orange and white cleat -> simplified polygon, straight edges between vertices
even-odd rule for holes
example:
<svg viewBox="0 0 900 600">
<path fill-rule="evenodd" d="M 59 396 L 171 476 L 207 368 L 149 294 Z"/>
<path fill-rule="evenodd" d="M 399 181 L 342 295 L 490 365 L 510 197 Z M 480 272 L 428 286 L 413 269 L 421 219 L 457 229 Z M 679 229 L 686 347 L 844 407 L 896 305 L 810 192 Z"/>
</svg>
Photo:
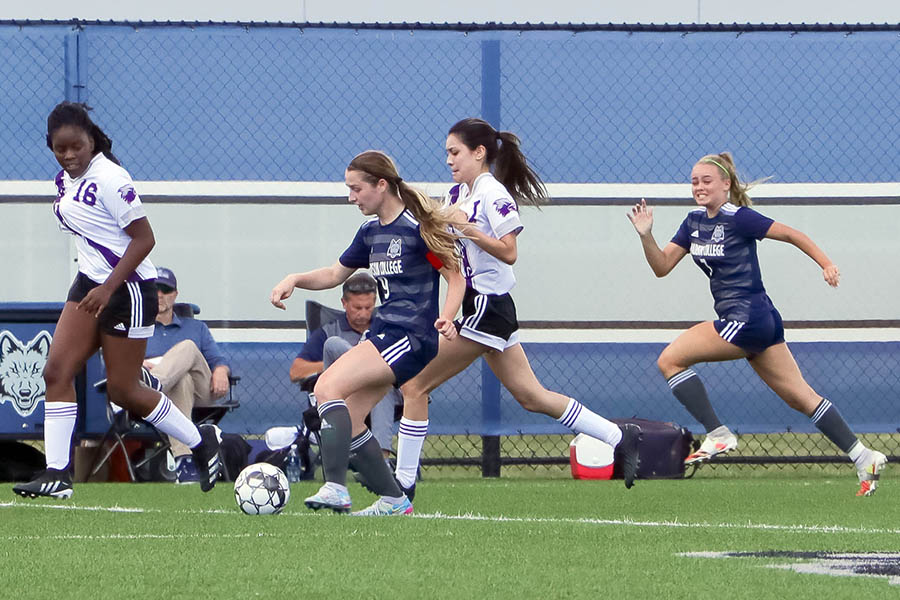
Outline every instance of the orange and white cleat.
<svg viewBox="0 0 900 600">
<path fill-rule="evenodd" d="M 871 450 L 868 458 L 863 468 L 858 470 L 858 476 L 860 483 L 860 487 L 855 496 L 870 496 L 874 494 L 878 485 L 881 473 L 884 469 L 888 461 L 886 456 L 882 453 L 877 451 Z"/>
<path fill-rule="evenodd" d="M 718 455 L 724 454 L 733 450 L 737 447 L 737 437 L 727 429 L 726 435 L 713 437 L 712 435 L 708 434 L 698 450 L 689 455 L 684 462 L 685 466 L 700 464 L 708 461 L 712 458 Z"/>
</svg>

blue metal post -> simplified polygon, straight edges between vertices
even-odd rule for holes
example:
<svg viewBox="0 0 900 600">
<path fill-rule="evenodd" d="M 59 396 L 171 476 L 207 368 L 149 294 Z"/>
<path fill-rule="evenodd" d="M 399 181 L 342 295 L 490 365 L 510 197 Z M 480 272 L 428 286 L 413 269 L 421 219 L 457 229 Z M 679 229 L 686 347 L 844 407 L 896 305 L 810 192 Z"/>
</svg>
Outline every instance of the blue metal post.
<svg viewBox="0 0 900 600">
<path fill-rule="evenodd" d="M 64 96 L 66 100 L 74 102 L 87 102 L 86 82 L 87 78 L 87 61 L 84 32 L 79 28 L 66 35 L 64 43 L 65 47 L 65 83 Z"/>
<path fill-rule="evenodd" d="M 501 417 L 500 404 L 500 383 L 485 361 L 481 360 L 482 374 L 482 477 L 499 477 L 501 469 L 500 446 L 500 436 L 496 433 L 499 429 Z M 482 99 L 481 106 L 482 118 L 498 130 L 500 129 L 501 113 L 500 78 L 501 74 L 500 57 L 500 40 L 487 40 L 482 42 Z"/>
</svg>

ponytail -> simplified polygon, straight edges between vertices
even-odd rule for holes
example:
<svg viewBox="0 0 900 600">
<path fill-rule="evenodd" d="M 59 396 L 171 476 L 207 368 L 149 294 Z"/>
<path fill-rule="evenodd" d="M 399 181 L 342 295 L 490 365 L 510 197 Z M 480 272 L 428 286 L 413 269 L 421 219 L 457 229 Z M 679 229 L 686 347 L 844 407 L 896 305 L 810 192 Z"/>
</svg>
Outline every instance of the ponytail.
<svg viewBox="0 0 900 600">
<path fill-rule="evenodd" d="M 455 271 L 459 269 L 460 258 L 456 246 L 457 236 L 450 231 L 450 209 L 444 209 L 438 202 L 402 180 L 392 159 L 381 151 L 366 151 L 356 156 L 347 167 L 348 170 L 361 172 L 365 180 L 374 185 L 383 179 L 387 182 L 389 191 L 399 197 L 405 206 L 419 223 L 421 235 L 427 246 L 440 260 L 448 268 Z"/>
<path fill-rule="evenodd" d="M 764 178 L 747 183 L 741 182 L 738 176 L 735 164 L 732 155 L 728 152 L 723 152 L 719 154 L 707 155 L 701 158 L 698 163 L 712 164 L 718 167 L 722 174 L 723 178 L 728 178 L 730 181 L 729 194 L 729 201 L 736 206 L 744 206 L 748 207 L 752 206 L 752 201 L 747 192 L 751 188 L 760 183 L 767 181 L 770 178 Z"/>
<path fill-rule="evenodd" d="M 537 207 L 549 200 L 549 195 L 540 177 L 527 163 L 526 158 L 520 148 L 520 140 L 515 134 L 505 131 L 499 132 L 483 119 L 468 118 L 458 122 L 451 127 L 448 134 L 456 135 L 471 151 L 480 146 L 486 147 L 486 164 L 494 166 L 494 176 L 505 187 L 516 202 L 523 202 Z"/>
</svg>

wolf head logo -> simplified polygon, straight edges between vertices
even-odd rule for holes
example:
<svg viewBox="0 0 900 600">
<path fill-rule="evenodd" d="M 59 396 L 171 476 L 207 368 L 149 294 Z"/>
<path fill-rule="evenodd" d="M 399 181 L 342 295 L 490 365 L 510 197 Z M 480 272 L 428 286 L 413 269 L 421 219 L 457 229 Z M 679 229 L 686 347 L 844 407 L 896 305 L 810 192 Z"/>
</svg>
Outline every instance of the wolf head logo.
<svg viewBox="0 0 900 600">
<path fill-rule="evenodd" d="M 401 247 L 402 239 L 395 238 L 391 240 L 391 241 L 387 250 L 386 254 L 388 258 L 395 258 L 400 256 L 402 252 Z"/>
<path fill-rule="evenodd" d="M 716 243 L 723 241 L 725 238 L 724 226 L 720 224 L 716 225 L 711 236 L 711 242 Z"/>
<path fill-rule="evenodd" d="M 3 330 L 0 334 L 0 404 L 10 401 L 17 413 L 24 418 L 31 415 L 40 401 L 44 400 L 46 389 L 42 374 L 43 368 L 46 362 L 52 337 L 47 331 L 42 331 L 26 344 L 17 339 L 11 332 Z"/>
</svg>

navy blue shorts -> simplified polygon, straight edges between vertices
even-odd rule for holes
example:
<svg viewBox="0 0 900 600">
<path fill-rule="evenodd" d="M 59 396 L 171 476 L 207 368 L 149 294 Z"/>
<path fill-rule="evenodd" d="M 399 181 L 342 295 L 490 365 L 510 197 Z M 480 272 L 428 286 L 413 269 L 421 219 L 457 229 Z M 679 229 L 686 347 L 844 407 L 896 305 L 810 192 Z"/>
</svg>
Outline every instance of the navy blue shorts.
<svg viewBox="0 0 900 600">
<path fill-rule="evenodd" d="M 113 336 L 137 339 L 148 338 L 153 336 L 158 307 L 158 296 L 154 280 L 135 282 L 124 282 L 111 296 L 108 304 L 101 312 L 98 319 L 99 330 Z M 80 302 L 93 289 L 100 285 L 79 271 L 68 292 L 67 301 Z"/>
<path fill-rule="evenodd" d="M 394 386 L 399 387 L 419 373 L 437 355 L 438 347 L 436 341 L 424 340 L 413 335 L 405 329 L 382 324 L 379 329 L 367 331 L 363 338 L 372 342 L 394 374 L 396 379 Z"/>
<path fill-rule="evenodd" d="M 752 312 L 747 321 L 730 320 L 723 318 L 712 322 L 720 337 L 753 355 L 760 353 L 769 347 L 784 342 L 784 332 L 782 319 L 778 311 L 774 308 Z"/>
</svg>

